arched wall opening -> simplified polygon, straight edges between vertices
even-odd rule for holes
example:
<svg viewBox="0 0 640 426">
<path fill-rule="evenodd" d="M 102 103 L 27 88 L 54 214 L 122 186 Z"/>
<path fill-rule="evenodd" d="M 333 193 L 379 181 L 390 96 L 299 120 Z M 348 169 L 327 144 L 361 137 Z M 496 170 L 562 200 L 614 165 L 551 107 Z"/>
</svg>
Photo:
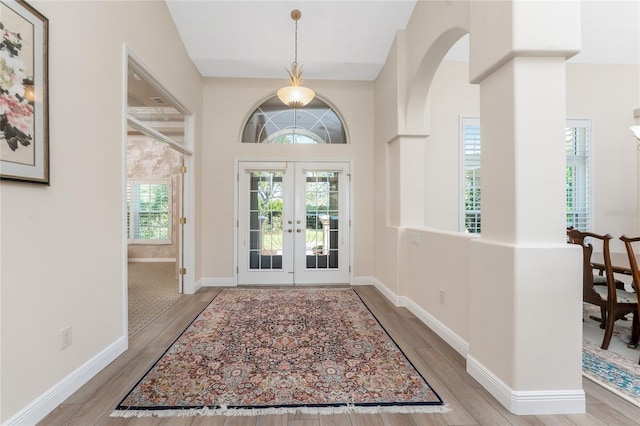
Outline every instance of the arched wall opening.
<svg viewBox="0 0 640 426">
<path fill-rule="evenodd" d="M 430 128 L 425 144 L 424 168 L 425 188 L 425 204 L 424 219 L 425 227 L 453 232 L 467 232 L 464 225 L 465 195 L 465 152 L 463 140 L 463 125 L 470 119 L 478 119 L 480 111 L 480 95 L 479 86 L 469 83 L 468 38 L 464 36 L 458 39 L 441 61 L 431 77 L 427 99 L 423 101 L 424 109 L 423 122 Z"/>
<path fill-rule="evenodd" d="M 432 86 L 433 79 L 449 51 L 469 32 L 465 29 L 461 28 L 452 28 L 442 33 L 427 50 L 422 58 L 413 78 L 410 84 L 407 88 L 407 100 L 405 118 L 405 127 L 408 134 L 430 134 L 431 117 L 430 116 L 430 108 L 428 100 L 430 91 Z"/>
<path fill-rule="evenodd" d="M 400 290 L 427 313 L 426 318 L 432 318 L 431 327 L 440 328 L 440 336 L 465 357 L 468 353 L 470 311 L 469 288 L 469 271 L 470 243 L 476 236 L 461 232 L 460 221 L 462 213 L 463 184 L 461 163 L 460 120 L 463 116 L 479 116 L 480 102 L 479 86 L 469 83 L 469 53 L 467 31 L 459 26 L 444 31 L 426 50 L 407 89 L 406 115 L 405 128 L 410 137 L 399 136 L 390 146 L 400 145 L 398 149 L 413 152 L 399 156 L 398 170 L 411 169 L 410 177 L 420 180 L 420 193 L 406 199 L 402 208 L 413 211 L 421 209 L 420 224 L 401 222 L 398 245 L 402 254 L 398 265 Z M 402 183 L 401 194 L 408 190 L 409 183 Z M 455 268 L 443 268 L 442 265 L 455 265 Z M 430 272 L 425 279 L 425 270 Z M 456 308 L 451 308 L 454 299 Z M 397 215 L 402 218 L 408 215 Z"/>
<path fill-rule="evenodd" d="M 395 135 L 389 125 L 376 127 L 379 148 L 375 164 L 386 164 L 387 196 L 379 203 L 376 236 L 376 277 L 392 292 L 407 298 L 410 309 L 467 359 L 467 370 L 511 411 L 518 414 L 584 412 L 584 393 L 581 388 L 579 301 L 580 268 L 571 267 L 578 258 L 563 240 L 563 186 L 564 159 L 561 145 L 566 118 L 565 61 L 575 53 L 579 32 L 578 19 L 563 22 L 564 16 L 579 17 L 579 5 L 521 2 L 469 2 L 454 11 L 455 4 L 419 2 L 404 33 L 400 35 L 389 66 L 383 70 L 379 92 L 387 97 L 396 89 L 397 111 L 378 100 L 375 112 L 398 121 Z M 466 80 L 478 84 L 479 107 L 466 105 L 469 111 L 453 114 L 456 121 L 463 115 L 482 114 L 483 208 L 482 238 L 459 231 L 460 205 L 460 159 L 444 149 L 448 140 L 459 151 L 459 138 L 437 133 L 435 127 L 441 125 L 439 114 L 453 115 L 440 105 L 434 105 L 440 85 L 435 78 L 442 58 L 457 38 L 459 29 L 473 27 L 473 40 Z M 554 301 L 556 315 L 541 324 L 531 312 L 549 304 L 546 293 L 563 287 L 562 303 Z M 541 37 L 537 27 L 542 19 L 552 30 Z M 441 94 L 450 103 L 452 94 L 444 89 Z M 545 333 L 551 323 L 556 324 L 553 335 Z M 559 48 L 548 48 L 550 37 Z M 416 219 L 417 209 L 423 217 Z"/>
</svg>

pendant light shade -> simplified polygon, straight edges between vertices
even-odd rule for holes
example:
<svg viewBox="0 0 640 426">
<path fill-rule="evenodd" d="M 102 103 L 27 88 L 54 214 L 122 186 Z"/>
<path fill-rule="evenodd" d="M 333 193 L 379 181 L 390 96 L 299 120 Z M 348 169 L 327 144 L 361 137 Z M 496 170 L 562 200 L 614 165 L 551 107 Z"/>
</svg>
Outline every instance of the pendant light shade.
<svg viewBox="0 0 640 426">
<path fill-rule="evenodd" d="M 278 98 L 285 104 L 293 108 L 297 108 L 302 107 L 309 103 L 315 96 L 315 92 L 312 90 L 301 85 L 303 81 L 302 74 L 302 66 L 298 66 L 297 59 L 297 23 L 301 16 L 301 12 L 297 9 L 291 10 L 291 17 L 295 22 L 295 35 L 294 44 L 295 48 L 294 55 L 294 61 L 291 65 L 291 70 L 287 70 L 290 85 L 282 88 L 277 91 Z"/>
<path fill-rule="evenodd" d="M 293 108 L 297 108 L 302 107 L 306 105 L 313 99 L 315 95 L 314 91 L 310 89 L 300 85 L 292 85 L 281 88 L 277 91 L 277 95 L 280 100 L 285 104 Z"/>
</svg>

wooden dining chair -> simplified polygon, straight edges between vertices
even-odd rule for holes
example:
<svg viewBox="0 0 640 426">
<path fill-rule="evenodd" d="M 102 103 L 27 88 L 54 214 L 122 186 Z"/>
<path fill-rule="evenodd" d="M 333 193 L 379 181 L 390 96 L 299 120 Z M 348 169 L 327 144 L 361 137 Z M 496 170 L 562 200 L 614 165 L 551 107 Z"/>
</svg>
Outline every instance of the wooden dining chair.
<svg viewBox="0 0 640 426">
<path fill-rule="evenodd" d="M 636 294 L 640 294 L 639 292 L 640 284 L 640 270 L 638 266 L 637 259 L 634 252 L 633 243 L 640 242 L 640 237 L 635 237 L 631 238 L 624 235 L 619 238 L 624 242 L 627 254 L 632 275 L 632 283 L 633 289 Z M 638 335 L 635 335 L 632 331 L 632 336 L 631 341 L 629 344 L 630 347 L 637 347 L 638 343 Z M 637 306 L 640 312 L 640 300 Z M 638 326 L 640 327 L 640 323 Z M 639 363 L 640 365 L 640 358 Z"/>
<path fill-rule="evenodd" d="M 570 226 L 566 228 L 567 230 L 567 242 L 572 244 L 583 245 L 584 239 L 585 237 L 582 232 L 575 230 L 575 227 Z M 598 272 L 597 274 L 593 272 L 593 279 L 594 285 L 607 285 L 607 280 L 604 275 L 604 269 L 594 267 L 590 269 Z M 615 282 L 617 288 L 621 290 L 625 290 L 625 285 L 623 281 L 614 278 Z M 589 259 L 591 255 L 590 253 Z"/>
<path fill-rule="evenodd" d="M 569 243 L 581 245 L 583 253 L 583 301 L 601 307 L 601 322 L 600 327 L 605 330 L 601 348 L 608 349 L 612 337 L 615 321 L 626 317 L 628 313 L 633 313 L 632 340 L 637 338 L 640 331 L 638 320 L 638 298 L 636 293 L 617 288 L 611 263 L 609 243 L 612 238 L 610 234 L 602 235 L 572 229 L 567 231 Z M 585 240 L 588 238 L 601 244 L 605 268 L 603 275 L 594 274 L 591 258 L 593 251 L 593 245 Z M 596 285 L 595 281 L 603 279 L 606 285 Z"/>
</svg>

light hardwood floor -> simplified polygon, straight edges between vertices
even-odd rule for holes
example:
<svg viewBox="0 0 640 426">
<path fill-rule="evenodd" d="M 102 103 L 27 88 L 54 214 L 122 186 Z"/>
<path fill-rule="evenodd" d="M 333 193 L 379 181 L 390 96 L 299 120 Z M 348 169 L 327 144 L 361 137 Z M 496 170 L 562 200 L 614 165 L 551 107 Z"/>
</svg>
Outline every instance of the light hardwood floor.
<svg viewBox="0 0 640 426">
<path fill-rule="evenodd" d="M 130 349 L 122 355 L 44 419 L 39 425 L 142 425 L 281 426 L 356 426 L 501 425 L 640 425 L 640 409 L 586 379 L 582 382 L 587 396 L 587 413 L 582 415 L 516 416 L 505 409 L 465 371 L 465 360 L 455 351 L 406 309 L 394 307 L 375 287 L 363 286 L 354 288 L 416 367 L 450 407 L 451 411 L 444 414 L 407 414 L 291 415 L 244 417 L 197 417 L 161 418 L 153 417 L 128 419 L 108 417 L 110 413 L 130 389 L 174 340 L 194 317 L 207 305 L 220 290 L 219 288 L 203 288 L 195 294 L 185 296 L 147 327 L 136 334 L 130 341 Z"/>
</svg>

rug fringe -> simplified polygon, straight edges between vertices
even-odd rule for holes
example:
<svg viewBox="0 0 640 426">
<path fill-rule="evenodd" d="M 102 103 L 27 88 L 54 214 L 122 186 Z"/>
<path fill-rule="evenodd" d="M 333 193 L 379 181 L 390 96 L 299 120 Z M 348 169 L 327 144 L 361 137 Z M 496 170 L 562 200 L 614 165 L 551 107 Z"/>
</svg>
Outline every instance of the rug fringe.
<svg viewBox="0 0 640 426">
<path fill-rule="evenodd" d="M 131 418 L 138 417 L 181 417 L 204 416 L 247 416 L 270 415 L 293 414 L 325 415 L 354 413 L 363 414 L 393 413 L 398 414 L 427 413 L 446 413 L 452 410 L 446 405 L 404 406 L 355 406 L 350 404 L 345 406 L 329 407 L 291 407 L 251 408 L 232 408 L 224 407 L 216 408 L 184 409 L 149 410 L 114 410 L 109 417 Z"/>
</svg>

